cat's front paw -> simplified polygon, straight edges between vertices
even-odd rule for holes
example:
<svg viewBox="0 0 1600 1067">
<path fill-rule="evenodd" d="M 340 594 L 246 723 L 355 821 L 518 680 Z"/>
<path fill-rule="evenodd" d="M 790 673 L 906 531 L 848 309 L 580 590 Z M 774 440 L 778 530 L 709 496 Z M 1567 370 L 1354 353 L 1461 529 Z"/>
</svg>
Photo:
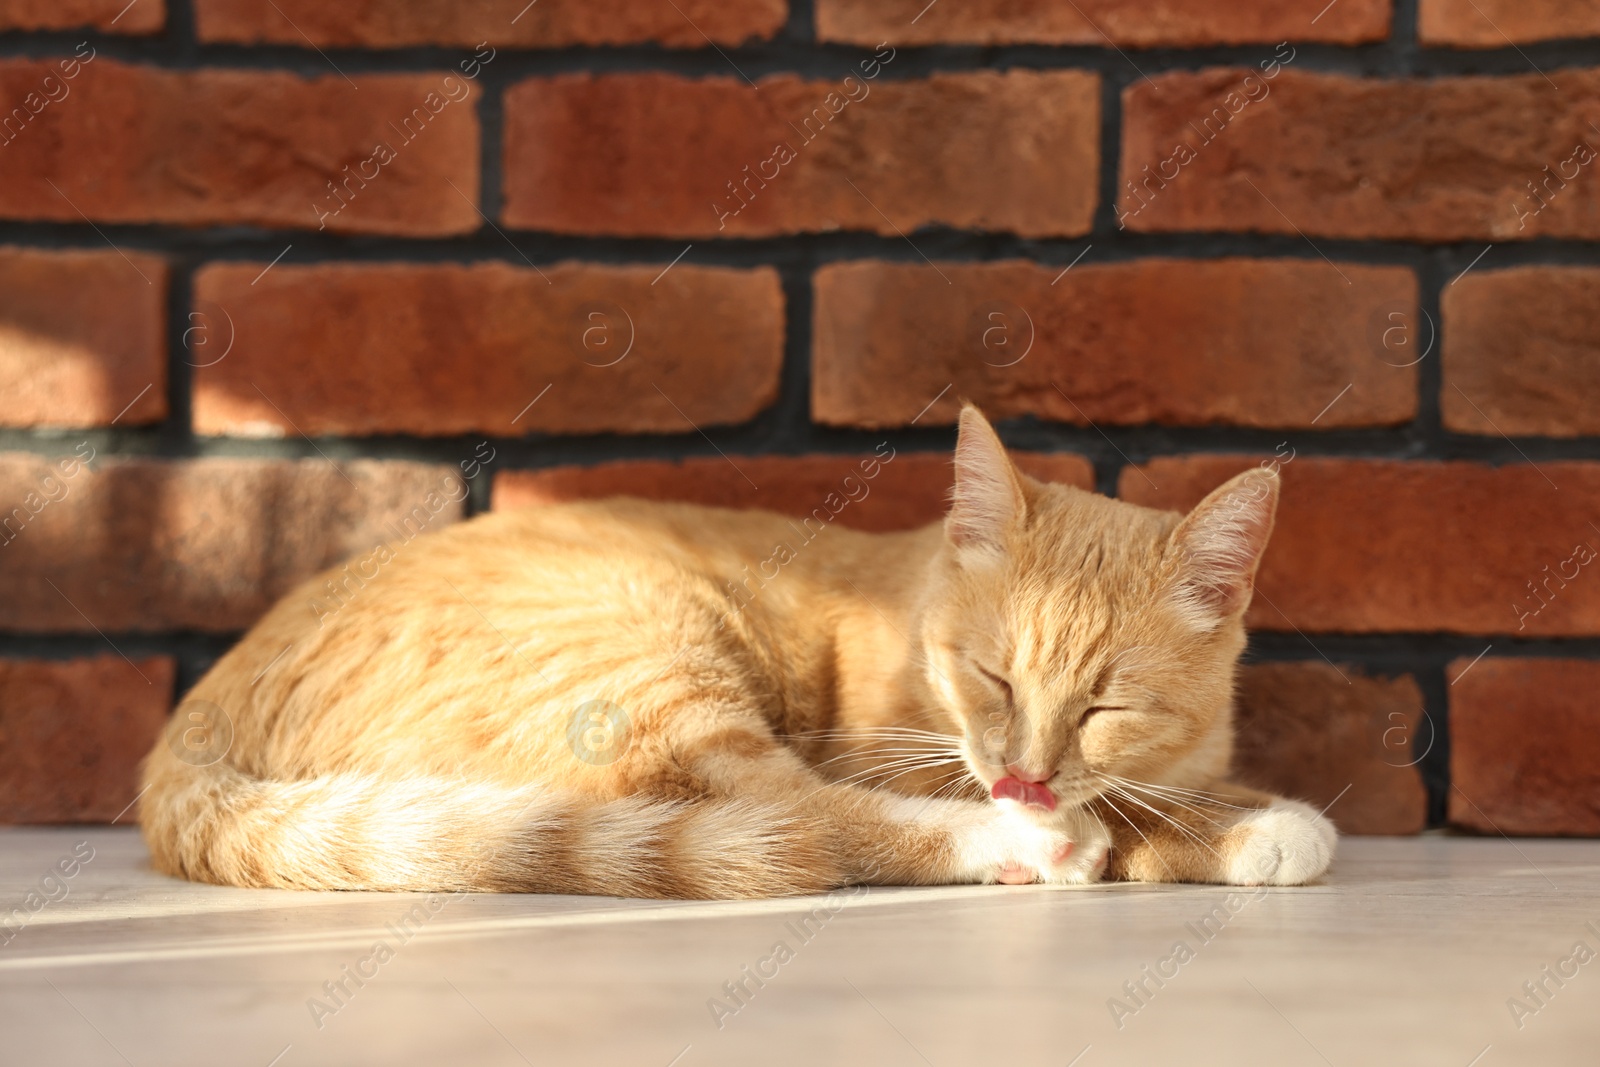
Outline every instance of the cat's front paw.
<svg viewBox="0 0 1600 1067">
<path fill-rule="evenodd" d="M 1085 807 L 1064 814 L 1062 825 L 1074 844 L 1073 853 L 1043 873 L 1043 881 L 1052 884 L 1089 884 L 1099 881 L 1108 867 L 1112 840 L 1111 832 L 1101 820 Z"/>
<path fill-rule="evenodd" d="M 1229 830 L 1222 842 L 1226 882 L 1238 885 L 1301 885 L 1316 879 L 1326 871 L 1334 855 L 1338 835 L 1330 821 L 1305 804 L 1288 800 L 1277 800 L 1269 807 L 1245 816 Z"/>
<path fill-rule="evenodd" d="M 1011 802 L 1001 802 L 993 833 L 1003 849 L 1004 859 L 989 880 L 1005 884 L 1028 884 L 1038 882 L 1053 884 L 1089 884 L 1099 880 L 1107 867 L 1111 838 L 1103 823 L 1088 813 L 1044 826 Z"/>
</svg>

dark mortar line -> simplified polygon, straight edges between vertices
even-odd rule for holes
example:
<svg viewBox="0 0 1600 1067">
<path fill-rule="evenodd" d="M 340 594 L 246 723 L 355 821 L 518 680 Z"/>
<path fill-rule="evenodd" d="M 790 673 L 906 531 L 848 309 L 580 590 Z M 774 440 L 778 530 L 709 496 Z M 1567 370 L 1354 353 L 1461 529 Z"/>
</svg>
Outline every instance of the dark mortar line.
<svg viewBox="0 0 1600 1067">
<path fill-rule="evenodd" d="M 905 452 L 949 451 L 955 436 L 948 424 L 914 428 L 848 429 L 823 426 L 809 421 L 809 366 L 791 357 L 782 373 L 779 401 L 752 421 L 736 426 L 702 426 L 710 442 L 689 427 L 676 434 L 624 434 L 500 436 L 488 433 L 429 436 L 316 437 L 310 442 L 291 433 L 276 439 L 193 436 L 186 429 L 187 412 L 180 404 L 165 424 L 146 428 L 39 431 L 0 429 L 0 451 L 60 456 L 84 439 L 103 453 L 156 458 L 228 456 L 315 460 L 324 454 L 338 460 L 372 459 L 455 463 L 470 456 L 477 443 L 487 440 L 499 451 L 495 471 L 657 457 L 665 450 L 682 457 L 717 455 L 717 450 L 746 455 L 866 454 L 884 439 Z M 1269 458 L 1287 440 L 1298 458 L 1439 462 L 1463 461 L 1492 466 L 1520 466 L 1530 457 L 1536 464 L 1600 461 L 1600 438 L 1553 439 L 1443 436 L 1437 445 L 1420 445 L 1412 428 L 1320 431 L 1299 428 L 1249 429 L 1235 427 L 1085 426 L 1046 423 L 1027 417 L 997 423 L 1009 447 L 1042 452 L 1070 452 L 1105 460 L 1126 458 L 1137 465 L 1158 457 L 1221 455 Z M 794 348 L 809 329 L 808 315 L 784 341 Z M 174 373 L 187 372 L 180 359 Z"/>
<path fill-rule="evenodd" d="M 197 29 L 197 18 L 194 8 L 194 0 L 166 0 L 167 17 L 160 36 L 143 40 L 158 41 L 183 63 L 199 63 L 203 46 L 199 43 Z M 127 40 L 136 44 L 140 38 L 122 38 L 108 34 L 103 37 L 108 42 Z"/>
<path fill-rule="evenodd" d="M 169 260 L 169 284 L 167 305 L 166 358 L 168 416 L 162 423 L 147 430 L 129 429 L 112 438 L 112 452 L 120 451 L 117 445 L 147 435 L 154 436 L 161 453 L 177 456 L 194 454 L 192 427 L 194 366 L 190 361 L 207 362 L 211 356 L 192 356 L 191 350 L 216 352 L 216 344 L 232 344 L 232 338 L 223 335 L 224 323 L 211 321 L 213 317 L 193 311 L 193 257 L 184 255 Z M 215 343 L 200 343 L 205 338 Z"/>
<path fill-rule="evenodd" d="M 497 220 L 501 213 L 503 193 L 504 98 L 506 83 L 493 71 L 492 64 L 480 74 L 481 91 L 477 94 L 477 109 L 480 131 L 480 188 L 478 192 L 478 208 L 489 220 Z M 484 226 L 489 235 L 503 241 L 490 226 Z M 510 248 L 503 248 L 503 252 L 511 252 Z"/>
<path fill-rule="evenodd" d="M 1410 325 L 1413 342 L 1412 357 L 1417 359 L 1418 411 L 1414 426 L 1429 452 L 1442 455 L 1448 454 L 1453 440 L 1442 427 L 1440 391 L 1442 383 L 1444 328 L 1440 307 L 1441 287 L 1448 279 L 1441 263 L 1450 255 L 1436 253 L 1427 257 L 1417 268 L 1420 321 L 1413 318 Z M 1406 362 L 1403 358 L 1391 358 L 1391 362 Z"/>
<path fill-rule="evenodd" d="M 789 18 L 779 34 L 779 42 L 810 50 L 820 47 L 815 32 L 815 7 L 814 0 L 789 0 Z"/>
<path fill-rule="evenodd" d="M 1116 496 L 1122 472 L 1126 466 L 1121 456 L 1110 447 L 1106 445 L 1093 454 L 1088 456 L 1093 466 L 1093 487 L 1096 492 L 1112 497 Z"/>
<path fill-rule="evenodd" d="M 1452 745 L 1451 718 L 1449 711 L 1449 680 L 1444 665 L 1435 665 L 1416 672 L 1416 678 L 1423 695 L 1424 720 L 1418 726 L 1413 745 L 1424 745 L 1417 767 L 1427 793 L 1429 827 L 1440 827 L 1448 824 L 1448 804 L 1452 770 L 1450 758 Z M 1592 652 L 1587 658 L 1597 658 Z"/>
<path fill-rule="evenodd" d="M 814 302 L 811 281 L 811 264 L 792 264 L 779 271 L 784 293 L 785 341 L 784 362 L 780 373 L 779 398 L 771 410 L 777 423 L 775 431 L 767 442 L 766 455 L 806 451 L 811 423 L 812 352 L 815 341 Z"/>
<path fill-rule="evenodd" d="M 301 43 L 231 44 L 197 42 L 187 5 L 174 5 L 167 32 L 146 38 L 79 30 L 0 34 L 0 58 L 48 58 L 69 53 L 82 41 L 89 41 L 99 56 L 175 70 L 222 68 L 288 72 L 310 77 L 340 78 L 340 70 L 349 75 L 446 73 L 474 51 L 476 44 L 387 48 L 323 47 L 320 52 Z M 677 49 L 654 45 L 528 49 L 495 45 L 494 64 L 516 79 L 569 73 L 654 71 L 740 81 L 736 67 L 752 79 L 788 73 L 825 80 L 841 79 L 874 54 L 875 48 L 815 42 L 790 30 L 774 41 L 733 47 Z M 895 46 L 895 57 L 879 76 L 881 80 L 900 80 L 947 72 L 1023 69 L 1095 71 L 1107 76 L 1131 70 L 1130 60 L 1149 76 L 1216 67 L 1256 67 L 1278 47 L 1276 41 L 1245 45 L 1190 48 L 1117 49 L 1083 45 L 965 45 Z M 1353 46 L 1296 42 L 1292 69 L 1366 77 L 1538 76 L 1535 65 L 1553 78 L 1560 71 L 1593 64 L 1600 48 L 1592 38 L 1478 50 L 1421 47 L 1399 17 L 1390 40 Z M 1414 13 L 1413 3 L 1398 6 Z"/>
<path fill-rule="evenodd" d="M 1121 98 L 1126 86 L 1140 79 L 1136 72 L 1130 69 L 1122 75 L 1108 75 L 1101 84 L 1100 116 L 1099 175 L 1096 206 L 1091 235 L 1097 250 L 1109 251 L 1121 243 L 1112 241 L 1112 237 L 1123 233 L 1116 223 L 1116 210 L 1119 188 L 1118 182 L 1122 153 L 1121 145 L 1123 118 Z"/>
<path fill-rule="evenodd" d="M 1488 658 L 1600 658 L 1600 636 L 1517 638 L 1503 634 L 1466 634 L 1406 631 L 1371 633 L 1338 633 L 1252 630 L 1247 661 L 1269 662 L 1328 659 L 1337 664 L 1349 662 L 1373 668 L 1380 674 L 1405 673 L 1418 663 L 1442 669 L 1459 660 L 1470 661 L 1489 648 Z"/>
<path fill-rule="evenodd" d="M 1419 0 L 1393 0 L 1391 28 L 1388 40 L 1393 66 L 1386 73 L 1392 76 L 1413 76 L 1424 72 L 1432 56 L 1448 57 L 1461 56 L 1458 51 L 1447 49 L 1424 49 L 1419 40 Z M 1515 49 L 1508 47 L 1499 51 L 1508 57 L 1516 54 Z"/>
<path fill-rule="evenodd" d="M 44 250 L 107 250 L 108 246 L 158 255 L 185 255 L 211 262 L 268 263 L 291 243 L 294 249 L 278 265 L 395 263 L 444 264 L 504 263 L 528 270 L 527 260 L 543 268 L 566 262 L 604 266 L 622 264 L 666 265 L 692 240 L 695 264 L 737 267 L 828 264 L 866 259 L 925 266 L 924 257 L 960 265 L 1006 260 L 1031 260 L 1046 268 L 1068 266 L 1091 242 L 1094 246 L 1078 267 L 1164 258 L 1203 262 L 1227 258 L 1276 259 L 1355 266 L 1405 266 L 1417 271 L 1442 254 L 1462 269 L 1493 243 L 1491 250 L 1471 270 L 1472 275 L 1523 266 L 1600 266 L 1600 242 L 1543 238 L 1528 242 L 1497 244 L 1481 239 L 1431 243 L 1316 237 L 1314 248 L 1298 235 L 1223 233 L 1142 234 L 1098 225 L 1100 213 L 1111 219 L 1110 204 L 1097 208 L 1097 228 L 1086 234 L 1045 238 L 933 228 L 910 231 L 909 238 L 858 231 L 751 238 L 689 236 L 650 238 L 565 235 L 486 225 L 471 234 L 439 237 L 337 235 L 310 230 L 219 227 L 197 230 L 154 224 L 96 223 L 104 236 L 79 223 L 7 221 L 5 244 Z M 485 151 L 484 187 L 498 197 L 498 167 Z"/>
</svg>

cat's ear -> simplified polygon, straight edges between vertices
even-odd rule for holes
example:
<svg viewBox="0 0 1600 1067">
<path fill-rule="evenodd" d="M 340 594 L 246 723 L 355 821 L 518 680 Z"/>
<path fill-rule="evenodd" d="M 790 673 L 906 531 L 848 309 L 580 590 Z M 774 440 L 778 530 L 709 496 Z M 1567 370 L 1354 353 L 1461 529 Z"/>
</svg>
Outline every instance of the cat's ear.
<svg viewBox="0 0 1600 1067">
<path fill-rule="evenodd" d="M 947 537 L 959 550 L 988 553 L 1004 551 L 1007 535 L 1021 524 L 1025 513 L 1025 503 L 1019 478 L 997 434 L 976 407 L 967 404 L 961 412 L 955 459 L 955 480 L 951 507 L 945 526 Z"/>
<path fill-rule="evenodd" d="M 1179 608 L 1199 629 L 1208 630 L 1242 613 L 1250 604 L 1256 572 L 1272 531 L 1279 496 L 1280 480 L 1277 470 L 1257 467 L 1238 475 L 1206 497 L 1178 524 L 1171 537 L 1177 560 L 1176 594 Z"/>
</svg>

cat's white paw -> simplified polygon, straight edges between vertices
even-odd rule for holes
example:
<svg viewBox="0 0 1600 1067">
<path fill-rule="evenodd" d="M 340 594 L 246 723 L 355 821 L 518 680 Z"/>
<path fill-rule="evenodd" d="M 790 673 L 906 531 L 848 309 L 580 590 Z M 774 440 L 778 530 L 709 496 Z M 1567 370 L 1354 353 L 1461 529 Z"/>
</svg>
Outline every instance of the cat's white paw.
<svg viewBox="0 0 1600 1067">
<path fill-rule="evenodd" d="M 980 868 L 988 865 L 988 873 L 980 880 L 1005 884 L 1028 884 L 1038 882 L 1054 884 L 1087 884 L 1097 881 L 1105 870 L 1109 854 L 1110 836 L 1103 824 L 1090 814 L 1051 825 L 1043 825 L 1013 802 L 999 801 L 994 819 L 982 834 L 987 839 L 979 851 L 987 854 L 976 858 Z"/>
<path fill-rule="evenodd" d="M 1064 861 L 1057 863 L 1044 873 L 1043 880 L 1051 884 L 1090 884 L 1100 880 L 1108 866 L 1112 839 L 1110 831 L 1100 819 L 1087 809 L 1078 809 L 1064 815 L 1064 827 L 1074 844 L 1073 851 Z"/>
<path fill-rule="evenodd" d="M 1313 880 L 1325 873 L 1332 860 L 1338 835 L 1330 821 L 1305 804 L 1288 800 L 1277 800 L 1270 807 L 1246 815 L 1228 833 L 1223 843 L 1227 883 L 1239 885 L 1301 885 Z"/>
</svg>

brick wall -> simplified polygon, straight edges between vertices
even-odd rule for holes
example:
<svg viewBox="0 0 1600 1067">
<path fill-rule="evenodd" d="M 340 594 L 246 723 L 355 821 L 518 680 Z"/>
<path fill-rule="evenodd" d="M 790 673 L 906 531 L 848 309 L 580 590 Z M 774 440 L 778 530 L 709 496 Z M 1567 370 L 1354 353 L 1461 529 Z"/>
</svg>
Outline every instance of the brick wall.
<svg viewBox="0 0 1600 1067">
<path fill-rule="evenodd" d="M 484 510 L 617 492 L 810 511 L 862 455 L 887 439 L 899 456 L 841 521 L 880 530 L 931 520 L 940 512 L 958 397 L 982 402 L 1030 472 L 1154 505 L 1185 506 L 1245 464 L 1276 460 L 1286 479 L 1281 524 L 1264 566 L 1241 696 L 1241 774 L 1316 799 L 1349 831 L 1401 833 L 1446 823 L 1487 833 L 1600 833 L 1600 576 L 1588 567 L 1600 539 L 1600 42 L 1594 6 L 1527 0 L 1077 0 L 540 0 L 539 4 L 280 0 L 6 0 L 0 17 L 0 821 L 113 820 L 132 799 L 135 763 L 173 701 L 291 582 L 374 543 L 387 521 L 430 499 L 439 524 Z"/>
</svg>

